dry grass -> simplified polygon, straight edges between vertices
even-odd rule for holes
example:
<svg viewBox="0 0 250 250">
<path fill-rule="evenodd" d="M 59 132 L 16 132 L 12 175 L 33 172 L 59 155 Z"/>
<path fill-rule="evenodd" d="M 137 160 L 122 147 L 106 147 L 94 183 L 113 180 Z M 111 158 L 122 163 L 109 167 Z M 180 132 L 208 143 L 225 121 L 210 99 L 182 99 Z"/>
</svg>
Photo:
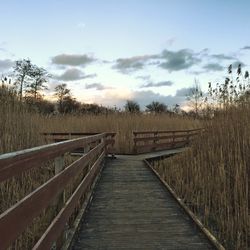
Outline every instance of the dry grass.
<svg viewBox="0 0 250 250">
<path fill-rule="evenodd" d="M 43 124 L 42 129 L 43 132 L 112 132 L 116 132 L 116 151 L 119 153 L 131 153 L 133 148 L 133 131 L 156 130 L 186 129 L 190 128 L 199 127 L 200 123 L 189 118 L 183 118 L 174 116 L 164 115 L 134 115 L 124 113 L 126 114 L 118 114 L 102 115 L 94 116 L 96 115 L 73 116 L 68 115 L 66 116 L 58 116 L 42 119 L 41 123 Z"/>
<path fill-rule="evenodd" d="M 116 147 L 117 151 L 124 153 L 129 153 L 133 147 L 132 138 L 132 131 L 137 130 L 152 130 L 188 128 L 199 127 L 199 123 L 187 118 L 182 118 L 165 116 L 145 115 L 114 114 L 106 116 L 102 115 L 97 116 L 93 115 L 77 116 L 70 115 L 64 116 L 43 116 L 30 112 L 26 106 L 17 101 L 15 94 L 4 88 L 0 88 L 0 154 L 15 151 L 40 145 L 46 143 L 40 133 L 45 132 L 106 132 L 113 131 L 118 133 L 116 138 L 117 140 Z M 0 213 L 4 211 L 35 189 L 54 175 L 54 163 L 49 163 L 38 168 L 28 171 L 23 175 L 4 182 L 0 183 Z M 44 211 L 40 217 L 34 220 L 33 224 L 23 233 L 13 245 L 11 249 L 31 249 L 31 247 L 36 241 L 55 216 L 55 212 L 61 207 L 52 206 Z M 69 195 L 73 192 L 74 188 L 69 187 L 66 194 Z M 68 162 L 73 159 L 67 159 Z"/>
<path fill-rule="evenodd" d="M 242 109 L 238 108 L 216 118 L 206 126 L 209 128 L 205 134 L 186 152 L 168 159 L 154 163 L 154 167 L 174 190 L 200 218 L 207 227 L 211 229 L 227 249 L 248 249 L 249 243 L 250 222 L 249 219 L 249 175 L 250 169 L 249 165 L 250 159 L 250 112 L 249 108 Z"/>
<path fill-rule="evenodd" d="M 218 237 L 228 249 L 247 249 L 249 228 L 248 201 L 248 184 L 250 153 L 250 109 L 237 109 L 215 119 L 205 126 L 210 127 L 207 133 L 203 135 L 201 139 L 195 142 L 192 148 L 182 154 L 155 164 L 156 169 L 170 185 L 174 188 L 176 192 L 202 220 Z M 93 115 L 76 116 L 72 115 L 47 117 L 32 113 L 17 101 L 14 95 L 4 89 L 0 89 L 0 153 L 5 153 L 35 146 L 45 143 L 40 133 L 45 132 L 117 132 L 116 143 L 116 151 L 122 153 L 130 153 L 133 147 L 132 136 L 132 131 L 149 130 L 183 129 L 201 127 L 201 123 L 188 118 L 172 117 L 165 115 L 131 115 L 127 114 Z M 52 162 L 37 169 L 29 171 L 20 177 L 9 180 L 0 184 L 0 213 L 8 208 L 54 175 L 54 166 Z M 34 243 L 54 217 L 56 210 L 60 209 L 52 206 L 43 213 L 19 238 L 13 245 L 12 249 L 30 249 L 32 244 Z M 66 194 L 70 195 L 74 188 L 69 187 Z"/>
</svg>

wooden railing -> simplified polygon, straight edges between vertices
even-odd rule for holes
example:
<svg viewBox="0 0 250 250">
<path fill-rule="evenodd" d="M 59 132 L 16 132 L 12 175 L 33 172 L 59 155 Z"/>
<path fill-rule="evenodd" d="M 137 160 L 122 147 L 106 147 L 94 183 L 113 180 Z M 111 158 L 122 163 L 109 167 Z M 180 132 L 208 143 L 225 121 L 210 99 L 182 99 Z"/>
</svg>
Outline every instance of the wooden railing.
<svg viewBox="0 0 250 250">
<path fill-rule="evenodd" d="M 12 177 L 19 176 L 24 172 L 32 168 L 36 168 L 49 161 L 55 160 L 55 175 L 50 179 L 0 215 L 0 250 L 8 248 L 27 227 L 32 223 L 33 219 L 40 215 L 44 211 L 60 197 L 64 197 L 63 193 L 68 185 L 78 176 L 85 171 L 87 172 L 80 181 L 80 183 L 68 200 L 63 200 L 63 206 L 52 222 L 32 249 L 49 249 L 56 244 L 59 237 L 65 229 L 65 226 L 81 200 L 85 198 L 86 192 L 87 194 L 101 169 L 103 160 L 107 152 L 106 148 L 112 142 L 108 140 L 109 134 L 104 133 L 51 144 L 11 153 L 0 155 L 0 182 L 5 181 Z M 64 166 L 64 157 L 66 153 L 70 153 L 79 148 L 84 148 L 84 154 L 68 166 Z"/>
<path fill-rule="evenodd" d="M 47 133 L 42 133 L 42 134 L 45 138 L 47 142 L 59 142 L 77 138 L 85 136 L 90 136 L 100 134 L 97 132 L 93 132 L 89 133 L 85 132 L 84 133 L 80 132 L 45 132 Z M 115 140 L 114 138 L 116 135 L 116 133 L 112 132 L 108 132 L 104 134 L 106 134 L 106 138 L 107 148 L 106 150 L 108 154 L 112 154 L 113 155 L 115 150 L 114 149 Z M 76 149 L 75 148 L 74 153 L 82 153 L 82 149 Z"/>
<path fill-rule="evenodd" d="M 184 130 L 162 131 L 139 131 L 133 132 L 134 138 L 134 154 L 143 153 L 157 151 L 161 150 L 172 149 L 183 147 L 189 145 L 189 144 L 192 139 L 203 131 L 203 129 L 194 129 L 190 130 Z"/>
</svg>

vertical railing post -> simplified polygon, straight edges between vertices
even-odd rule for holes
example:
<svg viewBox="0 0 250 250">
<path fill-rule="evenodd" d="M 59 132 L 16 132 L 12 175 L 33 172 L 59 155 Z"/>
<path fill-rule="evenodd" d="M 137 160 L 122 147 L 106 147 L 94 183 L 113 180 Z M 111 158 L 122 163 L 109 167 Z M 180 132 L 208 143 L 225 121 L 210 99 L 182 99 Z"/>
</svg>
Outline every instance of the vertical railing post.
<svg viewBox="0 0 250 250">
<path fill-rule="evenodd" d="M 174 149 L 175 147 L 175 131 L 173 131 L 172 134 L 173 138 L 172 136 L 172 145 Z"/>
<path fill-rule="evenodd" d="M 55 175 L 59 174 L 60 172 L 64 170 L 65 164 L 64 159 L 64 155 L 62 155 L 60 156 L 55 158 L 54 163 L 55 163 L 55 167 L 54 171 Z M 65 190 L 63 190 L 63 191 L 58 197 L 55 201 L 55 204 L 60 211 L 61 208 L 66 202 Z M 63 244 L 64 241 L 67 236 L 66 231 L 64 231 L 54 244 L 55 245 L 55 249 L 60 249 Z M 67 229 L 67 223 L 65 226 L 65 229 Z"/>
<path fill-rule="evenodd" d="M 187 138 L 186 145 L 189 145 L 190 143 L 190 135 L 188 130 L 187 133 Z"/>
<path fill-rule="evenodd" d="M 83 150 L 84 154 L 87 154 L 90 150 L 90 145 L 88 144 L 85 146 L 84 146 Z M 87 166 L 87 172 L 84 174 L 88 174 L 87 173 L 90 169 L 91 168 L 91 164 L 90 162 Z"/>
<path fill-rule="evenodd" d="M 87 154 L 90 150 L 90 145 L 89 144 L 83 147 L 85 148 L 82 150 L 84 150 L 84 154 Z"/>
<path fill-rule="evenodd" d="M 137 137 L 137 133 L 133 132 L 134 139 L 133 137 L 134 145 L 134 153 L 137 154 L 137 143 L 136 139 Z"/>
<path fill-rule="evenodd" d="M 105 134 L 101 140 L 101 144 L 103 141 L 104 144 L 104 148 L 106 158 L 108 155 L 108 151 L 107 136 L 109 135 Z"/>
<path fill-rule="evenodd" d="M 54 161 L 55 161 L 55 167 L 54 171 L 55 175 L 61 172 L 64 168 L 64 155 L 58 157 L 56 157 Z M 63 190 L 63 194 L 61 198 L 61 201 L 58 200 L 58 202 L 66 203 L 65 202 L 65 193 Z"/>
<path fill-rule="evenodd" d="M 157 145 L 158 137 L 157 139 L 158 133 L 158 131 L 154 132 L 154 137 L 153 146 L 152 150 L 154 151 L 157 150 Z"/>
<path fill-rule="evenodd" d="M 111 156 L 114 160 L 115 156 L 115 147 L 114 149 L 115 139 L 114 141 L 115 134 L 112 134 L 111 137 L 112 142 L 111 143 Z"/>
</svg>

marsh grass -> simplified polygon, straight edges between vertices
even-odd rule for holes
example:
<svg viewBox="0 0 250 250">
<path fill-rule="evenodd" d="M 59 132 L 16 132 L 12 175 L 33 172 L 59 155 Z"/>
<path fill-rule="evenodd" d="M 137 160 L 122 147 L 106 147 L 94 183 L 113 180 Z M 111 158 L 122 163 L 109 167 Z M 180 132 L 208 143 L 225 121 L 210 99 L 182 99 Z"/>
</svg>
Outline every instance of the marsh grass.
<svg viewBox="0 0 250 250">
<path fill-rule="evenodd" d="M 42 128 L 43 132 L 117 132 L 115 148 L 117 153 L 131 153 L 133 149 L 133 131 L 158 130 L 169 130 L 180 129 L 197 128 L 201 125 L 199 121 L 194 121 L 193 119 L 167 115 L 143 115 L 122 113 L 121 114 L 97 115 L 72 116 L 74 115 L 49 117 L 45 119 L 43 117 L 41 122 L 44 126 Z"/>
<path fill-rule="evenodd" d="M 34 113 L 25 104 L 18 101 L 15 92 L 11 89 L 4 87 L 0 87 L 0 154 L 11 152 L 45 144 L 46 142 L 41 133 L 46 132 L 117 132 L 116 141 L 116 151 L 122 153 L 130 153 L 133 147 L 132 135 L 132 131 L 137 130 L 156 130 L 179 129 L 198 127 L 200 126 L 199 122 L 187 118 L 173 117 L 166 115 L 137 115 L 121 114 L 99 115 L 89 115 L 77 116 L 73 115 L 45 116 Z M 9 208 L 28 194 L 45 182 L 54 175 L 54 162 L 52 161 L 38 167 L 27 171 L 19 177 L 15 177 L 0 183 L 0 213 Z M 43 211 L 12 245 L 10 249 L 31 249 L 36 242 L 53 219 L 62 206 L 56 206 L 52 204 L 50 207 Z M 66 196 L 69 197 L 75 189 L 86 173 L 82 173 L 75 180 L 73 184 L 68 186 L 66 192 Z M 65 160 L 67 164 L 69 164 L 74 160 L 68 155 Z"/>
<path fill-rule="evenodd" d="M 249 165 L 250 159 L 250 108 L 235 108 L 221 115 L 207 124 L 207 131 L 198 139 L 193 143 L 192 147 L 185 152 L 170 158 L 154 163 L 154 167 L 156 170 L 185 202 L 202 221 L 219 239 L 227 249 L 233 249 L 246 250 L 249 246 L 249 234 L 250 230 L 249 211 L 249 175 L 250 169 Z"/>
</svg>

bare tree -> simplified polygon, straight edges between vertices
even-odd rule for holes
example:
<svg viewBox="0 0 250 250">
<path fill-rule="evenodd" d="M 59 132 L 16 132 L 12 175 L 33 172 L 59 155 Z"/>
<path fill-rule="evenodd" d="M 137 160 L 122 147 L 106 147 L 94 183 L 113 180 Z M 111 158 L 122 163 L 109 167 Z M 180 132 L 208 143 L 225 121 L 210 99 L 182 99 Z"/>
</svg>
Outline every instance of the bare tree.
<svg viewBox="0 0 250 250">
<path fill-rule="evenodd" d="M 202 107 L 203 101 L 203 97 L 204 95 L 202 91 L 199 83 L 197 79 L 195 79 L 194 82 L 194 84 L 187 96 L 187 99 L 189 103 L 189 105 L 195 114 L 196 118 L 199 114 L 199 112 Z"/>
<path fill-rule="evenodd" d="M 140 111 L 140 107 L 138 103 L 134 101 L 130 100 L 127 100 L 127 101 L 124 107 L 126 112 L 133 113 L 139 113 Z"/>
<path fill-rule="evenodd" d="M 14 85 L 18 88 L 18 93 L 21 100 L 22 100 L 23 92 L 24 88 L 27 86 L 29 81 L 31 77 L 32 67 L 31 61 L 28 59 L 23 59 L 15 62 L 14 71 L 16 78 Z"/>
<path fill-rule="evenodd" d="M 173 108 L 173 112 L 176 114 L 180 114 L 181 113 L 181 109 L 179 104 L 175 104 Z"/>
<path fill-rule="evenodd" d="M 163 103 L 161 103 L 157 101 L 153 101 L 153 102 L 147 105 L 146 107 L 146 111 L 148 112 L 159 113 L 163 113 L 167 111 L 167 106 Z"/>
<path fill-rule="evenodd" d="M 64 100 L 69 98 L 70 96 L 71 98 L 71 93 L 70 89 L 68 89 L 66 84 L 61 84 L 55 87 L 55 94 L 54 94 L 57 98 L 59 112 L 62 113 L 63 113 L 63 106 Z"/>
<path fill-rule="evenodd" d="M 38 99 L 40 90 L 44 90 L 47 89 L 47 86 L 45 85 L 48 81 L 48 79 L 50 76 L 46 70 L 35 65 L 32 65 L 30 75 L 32 79 L 31 78 L 31 83 L 27 85 L 28 89 L 26 91 L 27 94 L 31 95 L 34 99 Z"/>
</svg>

